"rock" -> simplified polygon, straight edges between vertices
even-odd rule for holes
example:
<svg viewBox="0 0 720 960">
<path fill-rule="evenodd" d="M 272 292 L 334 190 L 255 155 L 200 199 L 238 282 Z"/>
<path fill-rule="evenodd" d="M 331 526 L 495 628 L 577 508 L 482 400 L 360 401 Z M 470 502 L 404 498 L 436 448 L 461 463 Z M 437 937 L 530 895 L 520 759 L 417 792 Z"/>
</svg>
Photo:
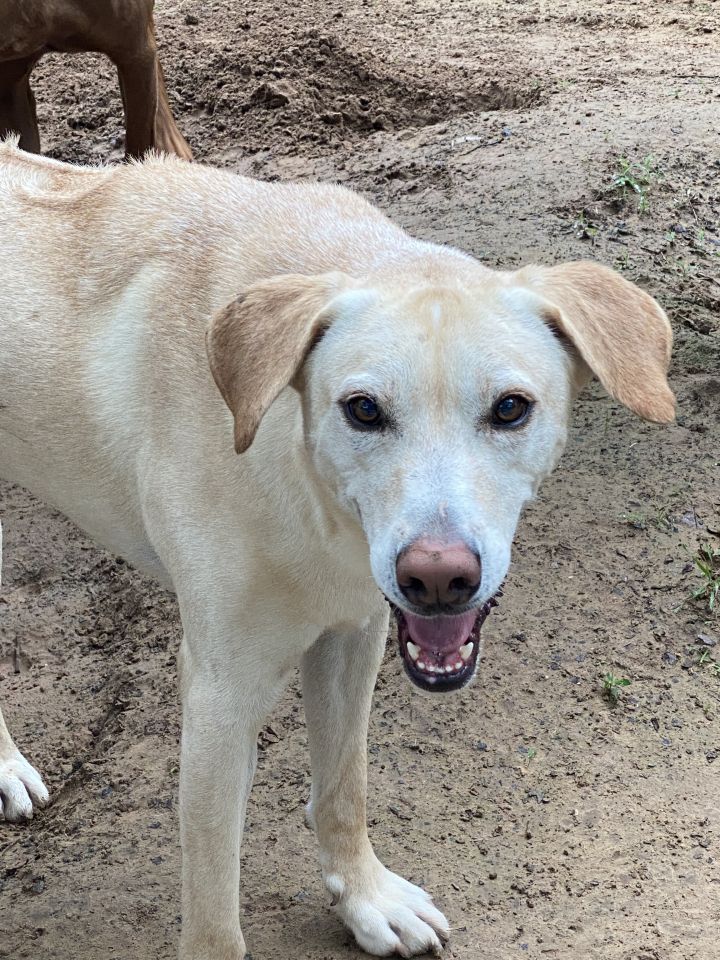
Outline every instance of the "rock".
<svg viewBox="0 0 720 960">
<path fill-rule="evenodd" d="M 250 102 L 264 107 L 268 109 L 275 109 L 288 105 L 293 98 L 297 96 L 297 91 L 286 81 L 279 80 L 261 83 L 252 93 L 250 97 Z"/>
</svg>

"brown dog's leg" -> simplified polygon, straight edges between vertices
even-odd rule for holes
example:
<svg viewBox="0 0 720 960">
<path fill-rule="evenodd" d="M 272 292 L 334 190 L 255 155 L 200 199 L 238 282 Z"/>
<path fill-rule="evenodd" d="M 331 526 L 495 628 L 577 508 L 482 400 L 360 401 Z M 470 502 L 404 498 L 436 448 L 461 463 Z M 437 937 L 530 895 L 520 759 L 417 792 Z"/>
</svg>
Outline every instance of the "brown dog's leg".
<svg viewBox="0 0 720 960">
<path fill-rule="evenodd" d="M 157 106 L 155 118 L 155 147 L 165 152 L 171 152 L 188 161 L 192 160 L 192 151 L 176 125 L 168 99 L 162 67 L 159 59 L 156 55 L 157 99 Z"/>
<path fill-rule="evenodd" d="M 0 63 L 0 139 L 11 133 L 20 133 L 20 147 L 31 152 L 40 153 L 40 142 L 34 98 L 29 81 L 30 74 L 39 57 L 26 58 Z"/>
<path fill-rule="evenodd" d="M 126 156 L 138 158 L 151 148 L 165 152 L 174 153 L 184 159 L 192 159 L 190 148 L 180 133 L 173 119 L 168 101 L 161 68 L 157 55 L 153 51 L 131 59 L 115 60 L 117 67 L 126 120 Z"/>
<path fill-rule="evenodd" d="M 140 27 L 141 33 L 136 43 L 125 45 L 124 49 L 106 50 L 117 66 L 126 120 L 126 156 L 139 158 L 149 149 L 153 148 L 163 152 L 174 153 L 184 159 L 192 160 L 192 152 L 176 125 L 169 105 L 162 68 L 158 59 L 152 15 L 152 4 L 144 15 L 145 22 Z"/>
<path fill-rule="evenodd" d="M 126 124 L 126 140 L 125 149 L 126 157 L 141 158 L 145 152 L 155 146 L 154 128 L 157 105 L 157 86 L 154 63 L 155 59 L 154 54 L 149 54 L 121 60 L 113 57 L 117 67 Z"/>
</svg>

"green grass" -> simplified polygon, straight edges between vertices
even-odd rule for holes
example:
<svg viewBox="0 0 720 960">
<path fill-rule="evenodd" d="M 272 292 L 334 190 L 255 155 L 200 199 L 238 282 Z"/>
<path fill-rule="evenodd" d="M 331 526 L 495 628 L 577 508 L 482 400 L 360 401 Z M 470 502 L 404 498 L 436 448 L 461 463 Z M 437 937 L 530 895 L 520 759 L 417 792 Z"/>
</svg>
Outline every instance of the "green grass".
<svg viewBox="0 0 720 960">
<path fill-rule="evenodd" d="M 696 645 L 688 650 L 690 655 L 696 657 L 696 666 L 703 669 L 703 671 L 708 672 L 715 678 L 720 679 L 720 662 L 713 654 L 713 650 L 703 645 Z"/>
<path fill-rule="evenodd" d="M 694 564 L 701 578 L 701 584 L 691 595 L 692 600 L 702 600 L 709 612 L 714 614 L 720 597 L 720 548 L 714 547 L 708 543 L 700 546 L 697 553 L 693 559 Z"/>
<path fill-rule="evenodd" d="M 664 533 L 670 533 L 676 529 L 671 506 L 653 503 L 647 511 L 631 511 L 621 514 L 619 518 L 621 522 L 637 530 L 645 531 L 651 526 Z"/>
<path fill-rule="evenodd" d="M 613 174 L 611 180 L 611 187 L 623 202 L 627 202 L 629 196 L 633 195 L 637 197 L 638 211 L 641 215 L 649 210 L 648 192 L 660 175 L 654 158 L 649 155 L 640 160 L 635 161 L 621 156 L 617 162 L 617 169 Z"/>
<path fill-rule="evenodd" d="M 620 515 L 621 522 L 637 530 L 647 530 L 648 524 L 648 518 L 646 514 L 642 512 L 631 511 Z"/>
</svg>

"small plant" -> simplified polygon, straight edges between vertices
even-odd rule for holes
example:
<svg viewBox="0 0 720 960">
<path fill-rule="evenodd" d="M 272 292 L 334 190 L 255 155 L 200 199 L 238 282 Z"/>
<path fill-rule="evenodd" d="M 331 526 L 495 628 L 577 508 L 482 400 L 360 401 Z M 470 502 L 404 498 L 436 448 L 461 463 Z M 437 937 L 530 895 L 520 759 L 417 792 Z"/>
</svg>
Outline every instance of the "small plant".
<svg viewBox="0 0 720 960">
<path fill-rule="evenodd" d="M 658 530 L 668 533 L 677 529 L 669 506 L 655 503 L 654 506 L 654 515 L 651 521 Z"/>
<path fill-rule="evenodd" d="M 634 265 L 631 259 L 628 251 L 624 251 L 616 257 L 613 264 L 614 268 L 619 271 L 630 271 Z"/>
<path fill-rule="evenodd" d="M 681 279 L 686 281 L 692 278 L 692 277 L 697 271 L 697 266 L 683 257 L 677 257 L 675 261 L 675 268 Z"/>
<path fill-rule="evenodd" d="M 613 175 L 611 181 L 612 186 L 619 195 L 623 202 L 626 202 L 629 194 L 635 194 L 638 199 L 638 212 L 643 215 L 649 208 L 648 194 L 649 190 L 659 175 L 654 158 L 647 156 L 639 161 L 632 161 L 625 157 L 620 157 L 618 161 L 618 169 Z"/>
<path fill-rule="evenodd" d="M 702 579 L 702 583 L 690 596 L 695 600 L 703 600 L 709 613 L 714 613 L 720 594 L 720 548 L 715 548 L 710 543 L 699 546 L 697 555 L 692 559 Z"/>
<path fill-rule="evenodd" d="M 689 649 L 690 656 L 697 657 L 697 667 L 707 667 L 714 676 L 720 676 L 720 662 L 713 656 L 713 652 L 704 643 L 695 645 Z"/>
<path fill-rule="evenodd" d="M 639 512 L 629 512 L 621 515 L 620 519 L 622 522 L 631 527 L 638 530 L 646 530 L 648 525 L 648 520 L 646 514 Z"/>
<path fill-rule="evenodd" d="M 707 662 L 712 660 L 711 656 L 710 651 L 702 647 L 698 652 L 698 666 L 702 666 Z"/>
<path fill-rule="evenodd" d="M 669 506 L 653 503 L 649 512 L 631 511 L 620 515 L 621 522 L 635 529 L 645 531 L 651 526 L 662 532 L 672 532 L 675 528 L 673 517 Z"/>
<path fill-rule="evenodd" d="M 720 249 L 715 245 L 718 241 L 710 240 L 707 236 L 705 229 L 698 229 L 696 236 L 691 240 L 691 245 L 694 251 L 705 257 L 720 258 Z"/>
<path fill-rule="evenodd" d="M 585 209 L 579 211 L 572 226 L 575 236 L 580 239 L 588 239 L 593 240 L 598 233 L 598 229 L 591 221 Z"/>
<path fill-rule="evenodd" d="M 603 678 L 602 685 L 603 694 L 613 705 L 617 704 L 620 698 L 622 688 L 630 685 L 631 681 L 626 678 L 615 677 L 612 672 L 608 672 Z"/>
<path fill-rule="evenodd" d="M 537 749 L 533 747 L 527 747 L 521 744 L 518 748 L 518 752 L 522 755 L 525 766 L 528 768 L 537 755 Z"/>
</svg>

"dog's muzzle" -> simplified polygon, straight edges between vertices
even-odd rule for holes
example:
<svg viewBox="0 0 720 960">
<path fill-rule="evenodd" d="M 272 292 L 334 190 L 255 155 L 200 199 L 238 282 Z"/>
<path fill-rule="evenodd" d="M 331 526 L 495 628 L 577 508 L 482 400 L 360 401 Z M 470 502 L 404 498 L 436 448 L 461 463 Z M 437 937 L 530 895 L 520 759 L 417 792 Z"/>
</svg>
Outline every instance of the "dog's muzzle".
<svg viewBox="0 0 720 960">
<path fill-rule="evenodd" d="M 499 590 L 495 597 L 490 598 L 483 606 L 461 614 L 424 617 L 409 613 L 391 604 L 397 622 L 399 645 L 406 673 L 415 684 L 422 689 L 434 692 L 447 692 L 457 690 L 465 686 L 475 674 L 481 647 L 480 628 L 491 610 L 499 601 L 495 598 L 502 595 Z"/>
</svg>

